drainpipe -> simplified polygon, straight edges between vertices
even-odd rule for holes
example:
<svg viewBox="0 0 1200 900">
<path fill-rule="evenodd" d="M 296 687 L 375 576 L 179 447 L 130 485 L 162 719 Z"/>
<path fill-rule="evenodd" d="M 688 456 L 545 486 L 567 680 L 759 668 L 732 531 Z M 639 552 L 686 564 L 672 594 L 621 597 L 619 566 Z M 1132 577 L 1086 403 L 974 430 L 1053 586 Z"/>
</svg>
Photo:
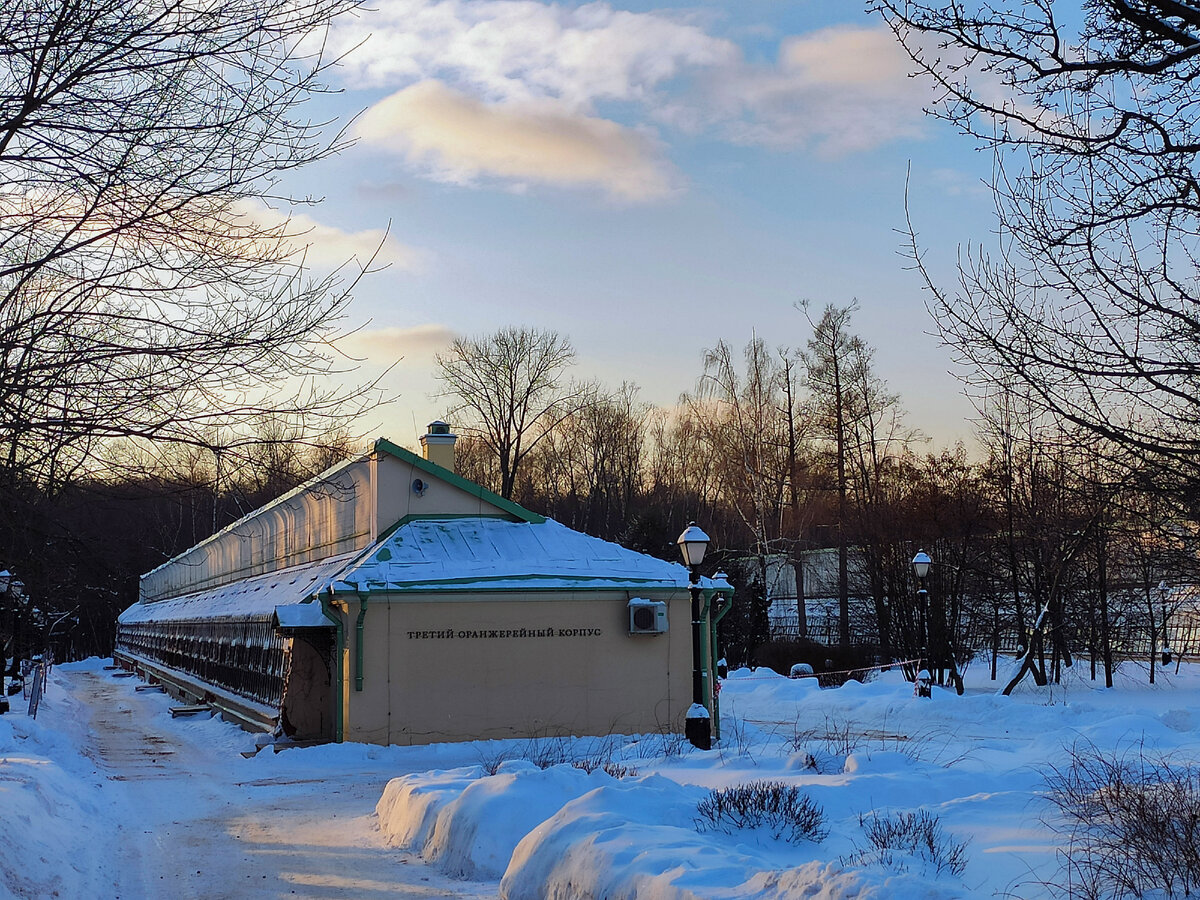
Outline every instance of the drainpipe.
<svg viewBox="0 0 1200 900">
<path fill-rule="evenodd" d="M 368 594 L 359 592 L 360 608 L 356 623 L 356 655 L 355 692 L 361 692 L 363 687 L 364 648 L 363 644 L 364 622 L 367 611 Z"/>
<path fill-rule="evenodd" d="M 334 670 L 336 674 L 333 680 L 334 691 L 336 698 L 335 735 L 335 741 L 339 743 L 344 741 L 343 668 L 342 663 L 345 644 L 344 626 L 340 615 L 331 608 L 329 595 L 322 595 L 319 599 L 323 613 L 335 626 L 335 641 L 336 645 Z"/>
<path fill-rule="evenodd" d="M 727 593 L 724 589 L 710 590 L 705 602 L 705 615 L 709 622 L 708 659 L 710 678 L 710 686 L 717 686 L 717 627 L 726 614 L 730 611 L 732 604 L 731 596 L 726 598 L 724 603 L 718 608 L 711 604 L 715 594 L 717 596 Z M 720 733 L 719 697 L 714 689 L 712 696 L 712 706 L 711 713 L 713 722 L 714 736 L 719 739 Z M 715 611 L 715 615 L 710 615 L 710 610 Z"/>
</svg>

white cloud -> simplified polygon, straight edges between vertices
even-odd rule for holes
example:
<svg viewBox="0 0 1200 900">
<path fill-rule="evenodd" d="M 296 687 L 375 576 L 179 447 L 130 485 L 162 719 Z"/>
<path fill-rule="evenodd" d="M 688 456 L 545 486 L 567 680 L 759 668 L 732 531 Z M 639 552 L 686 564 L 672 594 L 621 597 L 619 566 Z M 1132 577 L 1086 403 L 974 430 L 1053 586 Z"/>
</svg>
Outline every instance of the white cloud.
<svg viewBox="0 0 1200 900">
<path fill-rule="evenodd" d="M 337 267 L 352 260 L 365 267 L 369 261 L 373 268 L 389 265 L 402 270 L 414 270 L 420 267 L 423 253 L 401 243 L 381 229 L 370 229 L 354 232 L 347 232 L 332 226 L 324 225 L 305 213 L 290 212 L 245 203 L 240 205 L 238 213 L 257 228 L 268 229 L 282 228 L 297 254 L 304 254 L 305 264 L 326 267 Z"/>
<path fill-rule="evenodd" d="M 457 335 L 448 327 L 434 322 L 407 328 L 398 327 L 364 328 L 338 339 L 338 347 L 351 357 L 365 359 L 387 366 L 402 357 L 416 357 L 415 362 L 421 365 L 428 365 L 434 353 L 447 347 Z"/>
<path fill-rule="evenodd" d="M 945 168 L 936 168 L 929 171 L 927 176 L 930 183 L 947 195 L 956 196 L 965 194 L 983 197 L 991 195 L 990 188 L 976 176 L 970 175 L 955 169 Z"/>
<path fill-rule="evenodd" d="M 925 82 L 908 76 L 912 64 L 887 29 L 840 26 L 788 38 L 781 45 L 776 66 L 745 66 L 710 74 L 707 95 L 712 105 L 703 110 L 673 110 L 674 116 L 691 116 L 703 125 L 715 127 L 735 142 L 787 148 L 812 147 L 827 154 L 866 150 L 900 138 L 920 137 L 923 109 L 931 95 Z"/>
<path fill-rule="evenodd" d="M 342 69 L 350 86 L 399 89 L 369 110 L 357 127 L 363 140 L 396 152 L 431 178 L 468 184 L 490 175 L 518 187 L 531 183 L 597 187 L 626 201 L 662 198 L 677 181 L 648 125 L 666 126 L 730 142 L 836 154 L 869 149 L 897 139 L 921 136 L 922 108 L 930 99 L 928 86 L 907 76 L 911 65 L 889 29 L 839 26 L 782 39 L 775 63 L 748 63 L 737 43 L 706 32 L 698 18 L 660 12 L 627 12 L 600 1 L 574 6 L 528 0 L 379 0 L 378 10 L 338 21 L 333 36 L 334 50 L 347 53 Z"/>
<path fill-rule="evenodd" d="M 783 68 L 796 74 L 807 84 L 824 85 L 834 90 L 857 86 L 873 94 L 893 93 L 904 85 L 912 65 L 890 30 L 883 28 L 868 28 L 841 26 L 823 29 L 810 34 L 787 39 L 781 47 L 780 61 Z"/>
<path fill-rule="evenodd" d="M 335 50 L 348 53 L 343 65 L 351 85 L 358 87 L 400 87 L 418 80 L 441 79 L 491 100 L 525 101 L 549 96 L 573 107 L 586 108 L 595 100 L 645 100 L 655 88 L 688 69 L 726 64 L 738 59 L 737 46 L 687 22 L 656 13 L 637 13 L 614 9 L 606 2 L 592 2 L 574 8 L 525 0 L 381 0 L 377 13 L 339 20 L 333 36 Z"/>
<path fill-rule="evenodd" d="M 434 81 L 425 81 L 399 91 L 376 104 L 361 117 L 355 131 L 363 141 L 402 155 L 409 163 L 425 169 L 434 179 L 468 184 L 485 175 L 519 183 L 534 182 L 564 187 L 581 186 L 596 187 L 621 200 L 634 202 L 660 198 L 672 190 L 671 170 L 660 158 L 652 139 L 606 119 L 584 115 L 550 99 L 487 104 Z"/>
</svg>

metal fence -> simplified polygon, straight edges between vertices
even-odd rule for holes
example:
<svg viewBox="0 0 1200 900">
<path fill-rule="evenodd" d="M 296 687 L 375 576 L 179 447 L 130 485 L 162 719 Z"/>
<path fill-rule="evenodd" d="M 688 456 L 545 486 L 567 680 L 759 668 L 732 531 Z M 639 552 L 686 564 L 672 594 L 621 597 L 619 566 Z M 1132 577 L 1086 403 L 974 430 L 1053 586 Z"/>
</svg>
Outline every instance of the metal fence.
<svg viewBox="0 0 1200 900">
<path fill-rule="evenodd" d="M 195 679 L 267 705 L 278 706 L 282 703 L 288 642 L 274 627 L 270 617 L 253 619 L 139 623 L 118 625 L 117 650 L 133 657 L 139 657 L 191 676 Z"/>
<path fill-rule="evenodd" d="M 814 606 L 806 610 L 807 628 L 802 634 L 797 616 L 773 614 L 770 621 L 771 640 L 794 641 L 803 638 L 831 646 L 840 642 L 839 619 L 835 608 L 828 605 Z M 1148 619 L 1126 617 L 1111 625 L 1109 638 L 1114 652 L 1123 657 L 1146 657 L 1161 650 L 1161 626 L 1152 629 Z M 960 629 L 965 647 L 981 651 L 997 647 L 1001 653 L 1015 654 L 1028 638 L 1008 622 L 1002 622 L 997 634 L 995 622 L 990 619 L 965 622 Z M 1174 655 L 1190 658 L 1200 657 L 1200 611 L 1188 610 L 1176 613 L 1168 619 L 1168 646 Z M 879 634 L 874 614 L 858 607 L 852 607 L 850 622 L 850 642 L 854 645 L 879 646 Z M 1072 622 L 1067 645 L 1077 652 L 1086 652 L 1099 643 L 1098 636 Z"/>
</svg>

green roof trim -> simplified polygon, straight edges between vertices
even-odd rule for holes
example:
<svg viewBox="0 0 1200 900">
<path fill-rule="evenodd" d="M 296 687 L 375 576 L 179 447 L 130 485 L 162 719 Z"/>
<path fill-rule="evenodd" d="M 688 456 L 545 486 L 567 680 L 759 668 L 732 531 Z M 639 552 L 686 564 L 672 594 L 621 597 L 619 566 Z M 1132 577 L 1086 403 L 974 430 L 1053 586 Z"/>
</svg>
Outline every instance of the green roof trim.
<svg viewBox="0 0 1200 900">
<path fill-rule="evenodd" d="M 503 590 L 521 592 L 585 590 L 637 590 L 642 589 L 685 590 L 680 585 L 656 579 L 644 579 L 596 576 L 560 576 L 531 574 L 520 576 L 508 575 L 491 577 L 485 576 L 418 581 L 408 583 L 346 582 L 355 585 L 355 590 L 348 592 L 337 588 L 338 580 L 332 581 L 330 589 L 333 594 L 428 592 L 445 590 L 456 591 L 470 590 L 476 587 L 486 591 L 488 585 L 497 584 L 504 585 Z M 540 582 L 557 582 L 545 587 L 536 585 Z"/>
<path fill-rule="evenodd" d="M 543 524 L 546 518 L 502 497 L 463 477 L 391 442 L 385 438 L 376 439 L 374 448 L 377 452 L 389 454 L 481 500 L 497 507 L 516 519 L 531 524 Z"/>
<path fill-rule="evenodd" d="M 619 593 L 680 591 L 684 589 L 656 584 L 635 584 L 622 582 L 549 586 L 503 585 L 499 587 L 483 582 L 465 583 L 445 586 L 440 583 L 415 584 L 395 587 L 368 586 L 364 589 L 352 591 L 340 590 L 331 587 L 331 596 L 342 597 L 367 597 L 369 603 L 376 603 L 385 598 L 410 595 L 426 602 L 431 598 L 452 595 L 553 595 L 559 597 L 568 593 L 580 594 L 602 592 Z"/>
</svg>

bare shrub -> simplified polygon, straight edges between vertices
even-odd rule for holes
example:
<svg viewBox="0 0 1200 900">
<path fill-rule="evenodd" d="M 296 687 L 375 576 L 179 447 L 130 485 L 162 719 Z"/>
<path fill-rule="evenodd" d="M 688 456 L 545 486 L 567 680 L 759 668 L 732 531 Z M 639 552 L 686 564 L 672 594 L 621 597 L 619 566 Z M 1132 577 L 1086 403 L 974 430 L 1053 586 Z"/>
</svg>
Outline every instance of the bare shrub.
<svg viewBox="0 0 1200 900">
<path fill-rule="evenodd" d="M 805 754 L 807 767 L 823 773 L 841 771 L 847 756 L 857 753 L 894 752 L 902 754 L 915 761 L 929 762 L 949 768 L 970 757 L 973 751 L 963 749 L 952 733 L 943 728 L 931 726 L 914 730 L 897 731 L 890 727 L 887 716 L 880 723 L 869 725 L 846 718 L 826 714 L 821 725 L 805 724 L 798 718 L 793 722 L 792 736 L 784 743 L 792 752 Z"/>
<path fill-rule="evenodd" d="M 1148 755 L 1143 745 L 1124 751 L 1103 752 L 1091 744 L 1070 747 L 1067 767 L 1055 770 L 1047 777 L 1048 797 L 1060 816 L 1048 823 L 1068 840 L 1062 853 L 1065 877 L 1053 888 L 1060 897 L 1116 900 L 1151 895 L 1172 898 L 1192 897 L 1200 892 L 1200 768 L 1190 764 L 1176 764 L 1166 757 Z"/>
<path fill-rule="evenodd" d="M 938 874 L 945 872 L 961 877 L 966 868 L 966 843 L 952 841 L 943 831 L 938 817 L 922 809 L 915 812 L 899 812 L 884 816 L 874 814 L 860 815 L 859 822 L 868 843 L 867 847 L 856 847 L 856 852 L 842 862 L 860 865 L 875 863 L 901 872 L 907 868 L 906 857 L 919 859 L 932 866 Z"/>
<path fill-rule="evenodd" d="M 617 738 L 610 735 L 602 738 L 576 738 L 561 736 L 531 736 L 518 743 L 503 741 L 481 742 L 477 750 L 478 763 L 486 776 L 496 775 L 506 762 L 522 760 L 543 770 L 560 765 L 569 765 L 588 773 L 601 769 L 618 778 L 637 776 L 636 768 L 619 764 L 615 759 L 618 748 Z"/>
<path fill-rule="evenodd" d="M 561 736 L 530 736 L 520 744 L 503 741 L 491 741 L 482 744 L 477 752 L 479 764 L 487 775 L 495 775 L 505 762 L 524 759 L 542 770 L 563 764 L 573 764 L 579 759 L 587 756 L 574 739 Z M 599 752 L 597 767 L 609 756 Z"/>
<path fill-rule="evenodd" d="M 629 749 L 639 759 L 648 759 L 665 758 L 670 759 L 679 757 L 690 750 L 690 745 L 684 734 L 672 730 L 666 726 L 662 726 L 658 733 L 649 735 L 634 742 Z"/>
<path fill-rule="evenodd" d="M 823 809 L 795 786 L 775 781 L 755 781 L 740 785 L 714 790 L 697 805 L 696 827 L 701 832 L 711 830 L 731 833 L 736 830 L 768 827 L 773 837 L 795 842 L 806 840 L 821 842 L 829 832 L 824 826 L 825 817 Z"/>
<path fill-rule="evenodd" d="M 489 741 L 481 744 L 477 750 L 478 763 L 486 776 L 494 776 L 505 762 L 518 757 L 518 752 L 513 748 L 500 741 Z"/>
<path fill-rule="evenodd" d="M 974 756 L 974 750 L 970 745 L 964 746 L 954 733 L 934 725 L 914 730 L 910 733 L 885 733 L 881 739 L 881 747 L 900 753 L 914 761 L 919 761 L 950 768 Z"/>
<path fill-rule="evenodd" d="M 527 759 L 540 769 L 547 769 L 554 766 L 573 763 L 577 758 L 577 752 L 572 739 L 560 736 L 553 737 L 534 737 L 527 740 L 523 750 L 520 754 L 521 758 Z"/>
<path fill-rule="evenodd" d="M 840 719 L 826 715 L 823 724 L 819 726 L 802 727 L 798 718 L 795 723 L 790 745 L 795 752 L 805 752 L 814 758 L 814 769 L 819 766 L 821 757 L 844 758 L 862 748 L 867 743 L 861 726 L 848 719 Z"/>
<path fill-rule="evenodd" d="M 752 751 L 758 740 L 754 728 L 743 719 L 732 716 L 722 718 L 721 727 L 722 734 L 719 746 L 722 754 L 728 749 L 737 757 L 752 757 Z"/>
<path fill-rule="evenodd" d="M 601 769 L 615 778 L 634 777 L 638 774 L 636 769 L 622 764 L 616 761 L 619 740 L 612 734 L 598 739 L 581 739 L 576 743 L 575 756 L 571 762 L 572 766 L 588 773 Z"/>
<path fill-rule="evenodd" d="M 638 769 L 611 761 L 600 761 L 593 758 L 584 758 L 572 763 L 573 767 L 581 770 L 589 774 L 596 770 L 600 769 L 615 778 L 637 777 Z"/>
</svg>

